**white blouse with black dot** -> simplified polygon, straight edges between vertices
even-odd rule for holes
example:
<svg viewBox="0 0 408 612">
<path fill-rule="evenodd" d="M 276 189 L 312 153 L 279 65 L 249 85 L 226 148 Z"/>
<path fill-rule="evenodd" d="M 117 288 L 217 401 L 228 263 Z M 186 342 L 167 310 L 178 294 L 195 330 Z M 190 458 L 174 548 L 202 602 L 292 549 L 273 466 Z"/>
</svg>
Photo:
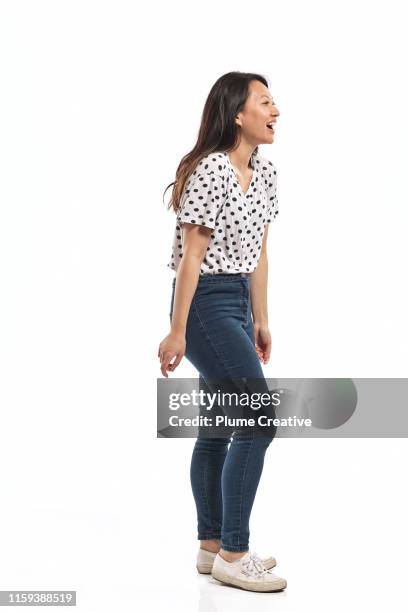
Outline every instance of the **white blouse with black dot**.
<svg viewBox="0 0 408 612">
<path fill-rule="evenodd" d="M 279 213 L 276 187 L 277 181 L 276 169 L 273 163 L 255 152 L 250 159 L 253 170 L 252 179 L 247 191 L 243 192 L 227 152 L 214 152 L 202 158 L 186 182 L 177 216 L 171 258 L 167 266 L 176 271 L 183 255 L 182 232 L 181 228 L 183 223 L 202 225 L 212 229 L 207 251 L 200 268 L 200 274 L 252 272 L 256 269 L 260 254 L 265 225 L 273 221 Z"/>
</svg>

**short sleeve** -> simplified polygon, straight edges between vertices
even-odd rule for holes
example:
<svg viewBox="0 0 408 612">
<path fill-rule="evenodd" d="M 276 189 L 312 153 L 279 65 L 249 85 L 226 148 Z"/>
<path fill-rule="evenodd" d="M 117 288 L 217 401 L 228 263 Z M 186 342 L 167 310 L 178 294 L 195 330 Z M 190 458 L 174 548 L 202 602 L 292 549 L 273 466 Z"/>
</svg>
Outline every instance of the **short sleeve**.
<svg viewBox="0 0 408 612">
<path fill-rule="evenodd" d="M 205 226 L 214 229 L 216 225 L 216 220 L 222 208 L 225 195 L 224 182 L 223 177 L 214 173 L 198 173 L 192 175 L 187 181 L 183 195 L 180 202 L 180 207 L 177 216 L 177 221 L 181 223 L 185 222 Z"/>
<path fill-rule="evenodd" d="M 277 176 L 276 169 L 272 166 L 271 172 L 268 173 L 267 196 L 268 201 L 267 202 L 266 223 L 271 223 L 275 220 L 279 213 L 279 209 L 277 193 Z"/>
</svg>

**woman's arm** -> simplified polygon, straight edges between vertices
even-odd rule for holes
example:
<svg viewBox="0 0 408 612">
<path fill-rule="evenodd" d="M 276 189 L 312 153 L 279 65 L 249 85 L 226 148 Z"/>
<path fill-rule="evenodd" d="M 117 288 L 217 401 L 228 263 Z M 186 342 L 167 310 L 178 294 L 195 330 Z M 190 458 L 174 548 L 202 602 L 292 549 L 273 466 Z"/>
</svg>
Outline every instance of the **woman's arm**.
<svg viewBox="0 0 408 612">
<path fill-rule="evenodd" d="M 184 223 L 183 227 L 184 231 L 183 254 L 177 272 L 171 326 L 171 331 L 175 333 L 186 333 L 186 325 L 191 304 L 198 282 L 200 267 L 208 246 L 209 240 L 211 233 L 211 229 L 203 226 L 199 226 Z"/>
<path fill-rule="evenodd" d="M 167 370 L 174 371 L 180 362 L 185 352 L 185 337 L 187 321 L 192 300 L 197 287 L 201 264 L 208 246 L 211 234 L 211 228 L 193 224 L 183 223 L 184 234 L 183 245 L 183 254 L 177 270 L 170 332 L 160 344 L 158 354 L 161 364 L 161 373 L 168 378 Z M 169 362 L 176 356 L 174 363 Z"/>
<path fill-rule="evenodd" d="M 268 362 L 271 350 L 271 335 L 269 331 L 268 320 L 268 306 L 267 299 L 268 277 L 267 238 L 269 225 L 266 225 L 263 238 L 261 252 L 257 267 L 251 275 L 250 291 L 251 295 L 252 315 L 254 327 L 255 344 L 258 355 L 261 361 L 265 364 Z"/>
</svg>

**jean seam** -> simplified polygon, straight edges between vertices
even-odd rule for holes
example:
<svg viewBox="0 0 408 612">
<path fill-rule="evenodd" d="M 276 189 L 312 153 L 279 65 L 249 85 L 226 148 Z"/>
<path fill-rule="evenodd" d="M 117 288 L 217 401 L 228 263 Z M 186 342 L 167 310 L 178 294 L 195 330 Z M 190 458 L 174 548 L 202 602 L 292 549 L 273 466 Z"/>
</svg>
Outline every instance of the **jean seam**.
<svg viewBox="0 0 408 612">
<path fill-rule="evenodd" d="M 214 352 L 221 364 L 231 376 L 231 370 L 221 356 L 213 342 L 204 323 L 201 318 L 196 304 L 193 299 L 192 305 L 195 313 L 199 322 L 201 328 L 205 336 Z"/>
<path fill-rule="evenodd" d="M 249 327 L 248 326 L 250 322 L 251 312 L 250 304 L 251 306 L 251 297 L 250 292 L 251 290 L 249 285 L 248 289 L 248 293 L 246 303 L 246 322 L 245 327 Z"/>
<path fill-rule="evenodd" d="M 243 495 L 244 483 L 248 465 L 249 461 L 249 457 L 253 446 L 254 440 L 254 433 L 252 429 L 251 443 L 246 457 L 246 462 L 243 476 L 242 481 L 240 495 L 240 514 L 238 532 L 238 542 L 237 546 L 243 546 L 241 539 L 242 511 L 243 513 L 243 502 L 242 504 Z"/>
<path fill-rule="evenodd" d="M 207 490 L 207 476 L 208 472 L 209 458 L 208 453 L 204 450 L 206 459 L 205 468 L 203 471 L 203 475 L 202 484 L 203 495 L 205 502 L 207 513 L 208 519 L 211 523 L 211 516 L 208 499 Z"/>
</svg>

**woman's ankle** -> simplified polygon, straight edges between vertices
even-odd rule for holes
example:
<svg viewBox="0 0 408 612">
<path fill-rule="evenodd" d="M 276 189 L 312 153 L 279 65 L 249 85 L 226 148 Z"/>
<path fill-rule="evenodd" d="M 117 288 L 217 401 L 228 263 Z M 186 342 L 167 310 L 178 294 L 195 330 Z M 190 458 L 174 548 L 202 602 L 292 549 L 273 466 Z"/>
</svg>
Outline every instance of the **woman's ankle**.
<svg viewBox="0 0 408 612">
<path fill-rule="evenodd" d="M 237 560 L 243 557 L 248 551 L 241 551 L 237 552 L 227 551 L 221 548 L 220 547 L 219 554 L 225 561 L 232 562 Z"/>
<path fill-rule="evenodd" d="M 218 553 L 220 549 L 221 545 L 221 540 L 213 539 L 209 540 L 201 540 L 200 543 L 200 548 L 210 552 Z"/>
</svg>

